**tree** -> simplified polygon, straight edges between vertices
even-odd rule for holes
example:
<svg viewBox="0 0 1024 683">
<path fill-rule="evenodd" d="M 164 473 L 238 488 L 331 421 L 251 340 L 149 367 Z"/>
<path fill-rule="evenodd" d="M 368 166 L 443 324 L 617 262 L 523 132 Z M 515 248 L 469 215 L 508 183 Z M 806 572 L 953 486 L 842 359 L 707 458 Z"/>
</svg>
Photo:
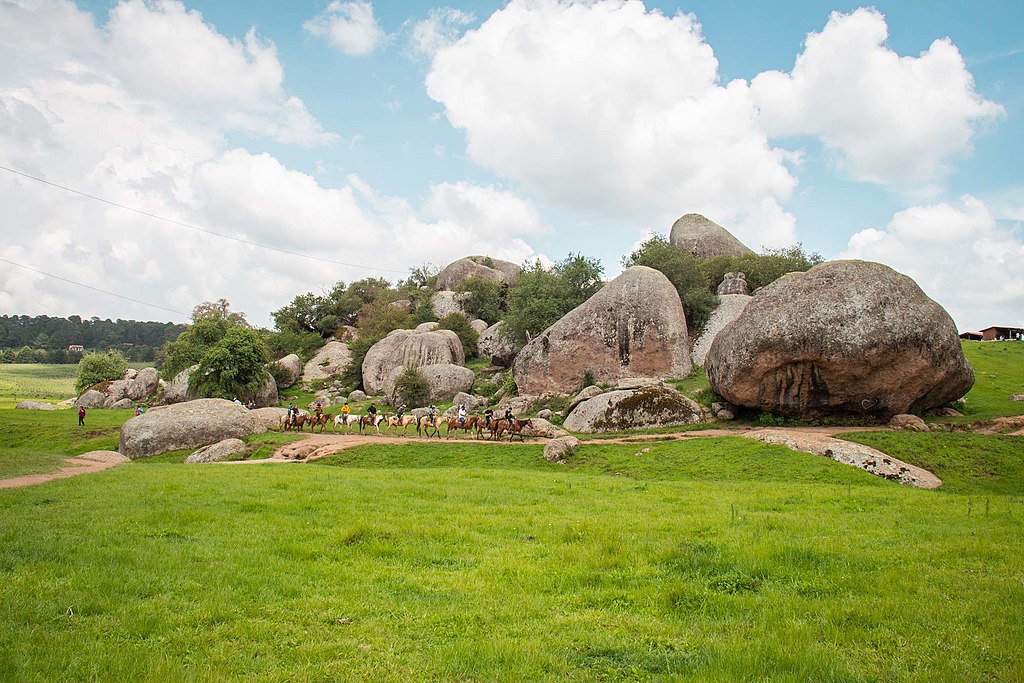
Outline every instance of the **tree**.
<svg viewBox="0 0 1024 683">
<path fill-rule="evenodd" d="M 78 377 L 76 381 L 76 390 L 80 392 L 93 385 L 101 382 L 119 380 L 123 377 L 128 367 L 128 361 L 119 351 L 113 350 L 104 354 L 94 353 L 88 353 L 83 356 L 78 366 Z"/>
<path fill-rule="evenodd" d="M 200 362 L 207 350 L 224 338 L 228 330 L 232 328 L 232 322 L 226 317 L 211 316 L 198 318 L 189 328 L 180 334 L 177 340 L 168 344 L 166 359 L 163 366 L 163 374 L 166 379 L 172 379 L 176 374 L 189 367 Z"/>
<path fill-rule="evenodd" d="M 419 368 L 412 366 L 406 366 L 402 373 L 396 381 L 393 396 L 391 397 L 393 405 L 398 406 L 404 405 L 419 406 L 426 404 L 430 398 L 430 382 Z"/>
<path fill-rule="evenodd" d="M 473 329 L 465 315 L 458 313 L 452 313 L 438 320 L 438 329 L 443 329 L 455 332 L 458 336 L 463 348 L 465 357 L 468 358 L 476 356 L 479 333 Z"/>
<path fill-rule="evenodd" d="M 497 322 L 501 317 L 504 301 L 504 287 L 499 283 L 491 279 L 478 276 L 471 276 L 462 281 L 459 286 L 458 291 L 470 294 L 462 304 L 463 309 L 473 317 L 482 319 L 489 323 Z"/>
<path fill-rule="evenodd" d="M 199 304 L 194 307 L 192 313 L 192 318 L 193 322 L 203 319 L 220 319 L 225 320 L 234 325 L 246 327 L 251 327 L 245 317 L 244 313 L 231 311 L 229 302 L 226 299 L 222 298 L 212 302 L 208 301 Z"/>
<path fill-rule="evenodd" d="M 662 235 L 654 235 L 621 261 L 626 268 L 638 265 L 647 266 L 661 271 L 674 286 L 680 297 L 689 326 L 691 335 L 702 328 L 718 304 L 717 296 L 711 291 L 709 278 L 701 269 L 700 263 L 691 253 L 684 249 L 673 245 Z"/>
<path fill-rule="evenodd" d="M 699 267 L 709 280 L 711 288 L 717 288 L 724 278 L 726 272 L 743 272 L 752 290 L 768 285 L 789 272 L 803 272 L 823 262 L 821 255 L 815 252 L 808 254 L 803 250 L 802 243 L 794 246 L 773 250 L 769 250 L 762 254 L 749 254 L 737 257 L 718 256 L 701 262 Z"/>
<path fill-rule="evenodd" d="M 520 346 L 584 302 L 602 287 L 601 276 L 603 269 L 598 261 L 578 255 L 571 255 L 551 268 L 546 270 L 538 260 L 521 273 L 515 285 L 509 289 L 507 294 L 508 312 L 503 321 L 502 334 L 510 343 Z"/>
<path fill-rule="evenodd" d="M 257 331 L 244 327 L 236 326 L 227 330 L 223 338 L 207 349 L 200 360 L 198 369 L 190 377 L 190 392 L 197 396 L 247 399 L 255 397 L 265 379 L 266 369 L 269 358 L 261 336 Z"/>
</svg>

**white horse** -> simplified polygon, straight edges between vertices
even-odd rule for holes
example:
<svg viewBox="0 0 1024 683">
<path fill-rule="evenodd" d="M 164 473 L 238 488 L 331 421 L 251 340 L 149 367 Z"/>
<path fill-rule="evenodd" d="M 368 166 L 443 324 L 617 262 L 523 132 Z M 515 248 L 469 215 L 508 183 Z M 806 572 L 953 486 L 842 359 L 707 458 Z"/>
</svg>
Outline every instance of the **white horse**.
<svg viewBox="0 0 1024 683">
<path fill-rule="evenodd" d="M 381 423 L 386 421 L 386 415 L 382 414 L 377 414 L 375 415 L 366 415 L 361 417 L 359 421 L 359 428 L 361 433 L 365 427 L 367 430 L 372 426 L 377 434 L 380 435 L 380 427 Z"/>
<path fill-rule="evenodd" d="M 353 414 L 340 414 L 334 418 L 334 423 L 336 431 L 340 428 L 346 429 L 346 433 L 352 433 L 353 428 L 358 428 L 360 424 L 362 417 L 361 415 Z"/>
</svg>

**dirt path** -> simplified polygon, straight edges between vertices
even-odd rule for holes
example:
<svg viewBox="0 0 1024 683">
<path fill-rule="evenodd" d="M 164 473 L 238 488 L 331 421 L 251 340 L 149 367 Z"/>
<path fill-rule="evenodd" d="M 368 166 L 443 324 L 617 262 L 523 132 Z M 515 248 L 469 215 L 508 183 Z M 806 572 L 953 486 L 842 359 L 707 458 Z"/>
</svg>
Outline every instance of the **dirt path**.
<svg viewBox="0 0 1024 683">
<path fill-rule="evenodd" d="M 118 453 L 111 451 L 92 451 L 73 458 L 64 458 L 66 465 L 53 472 L 28 475 L 0 480 L 0 489 L 7 489 L 39 484 L 58 479 L 67 478 L 84 474 L 106 470 L 124 462 L 129 462 L 128 458 Z"/>
</svg>

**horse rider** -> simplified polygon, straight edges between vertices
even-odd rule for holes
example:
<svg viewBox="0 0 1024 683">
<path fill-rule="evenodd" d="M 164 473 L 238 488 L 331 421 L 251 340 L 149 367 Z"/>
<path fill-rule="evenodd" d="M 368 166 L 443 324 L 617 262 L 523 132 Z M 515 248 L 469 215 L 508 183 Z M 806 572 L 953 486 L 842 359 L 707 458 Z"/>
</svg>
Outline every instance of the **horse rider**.
<svg viewBox="0 0 1024 683">
<path fill-rule="evenodd" d="M 466 409 L 464 404 L 459 406 L 458 413 L 458 417 L 460 429 L 465 429 L 465 424 L 467 413 Z"/>
<path fill-rule="evenodd" d="M 370 424 L 373 426 L 377 426 L 377 410 L 374 404 L 372 402 L 367 410 L 368 415 L 370 416 L 371 420 Z"/>
<path fill-rule="evenodd" d="M 510 433 L 517 422 L 511 410 L 508 406 L 505 411 L 504 418 L 508 422 Z"/>
<path fill-rule="evenodd" d="M 290 403 L 288 409 L 288 418 L 291 424 L 294 425 L 296 424 L 297 420 L 298 411 L 294 403 Z"/>
<path fill-rule="evenodd" d="M 485 421 L 485 429 L 489 429 L 493 418 L 493 411 L 491 408 L 487 408 L 484 413 Z"/>
<path fill-rule="evenodd" d="M 436 410 L 435 405 L 431 404 L 428 409 L 427 416 L 429 422 L 431 426 L 436 426 L 435 423 Z"/>
<path fill-rule="evenodd" d="M 351 411 L 347 401 L 346 401 L 342 407 L 340 411 L 342 418 L 342 424 L 347 427 L 347 422 Z"/>
<path fill-rule="evenodd" d="M 396 415 L 397 421 L 400 426 L 406 409 L 406 405 L 402 404 L 398 409 Z"/>
<path fill-rule="evenodd" d="M 321 405 L 322 404 L 317 403 L 314 410 L 318 421 L 322 418 L 323 414 L 323 409 Z"/>
</svg>

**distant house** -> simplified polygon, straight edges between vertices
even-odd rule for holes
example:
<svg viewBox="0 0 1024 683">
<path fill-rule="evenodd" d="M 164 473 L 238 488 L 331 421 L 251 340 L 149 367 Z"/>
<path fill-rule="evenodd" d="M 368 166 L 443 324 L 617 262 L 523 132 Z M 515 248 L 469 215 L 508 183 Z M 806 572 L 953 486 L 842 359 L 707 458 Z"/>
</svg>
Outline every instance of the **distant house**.
<svg viewBox="0 0 1024 683">
<path fill-rule="evenodd" d="M 1024 340 L 1024 328 L 992 326 L 981 330 L 982 338 L 985 341 L 1023 340 Z"/>
<path fill-rule="evenodd" d="M 68 346 L 68 351 L 75 352 L 81 352 L 85 349 L 82 345 L 76 344 L 72 344 Z"/>
<path fill-rule="evenodd" d="M 983 341 L 983 334 L 980 332 L 964 332 L 959 335 L 961 339 L 973 341 Z"/>
</svg>

